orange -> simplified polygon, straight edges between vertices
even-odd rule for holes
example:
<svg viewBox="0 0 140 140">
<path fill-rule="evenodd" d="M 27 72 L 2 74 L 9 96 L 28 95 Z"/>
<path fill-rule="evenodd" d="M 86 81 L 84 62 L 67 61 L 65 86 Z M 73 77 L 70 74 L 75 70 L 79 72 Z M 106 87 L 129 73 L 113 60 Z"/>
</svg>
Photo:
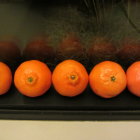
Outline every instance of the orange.
<svg viewBox="0 0 140 140">
<path fill-rule="evenodd" d="M 120 94 L 126 87 L 126 75 L 124 71 L 120 65 L 114 62 L 110 61 L 105 61 L 95 65 L 95 66 L 90 73 L 89 78 L 89 80 L 90 86 L 94 93 L 104 98 L 111 98 L 116 96 Z"/>
<path fill-rule="evenodd" d="M 57 65 L 53 72 L 52 79 L 53 84 L 55 89 L 59 94 L 63 96 L 72 97 L 76 96 L 80 94 L 84 91 L 87 86 L 88 82 L 88 74 L 84 66 L 80 63 L 74 60 L 65 60 Z"/>
<path fill-rule="evenodd" d="M 10 69 L 7 65 L 2 62 L 0 62 L 0 95 L 7 93 L 11 86 L 12 80 L 12 73 Z"/>
<path fill-rule="evenodd" d="M 14 82 L 16 87 L 19 91 L 21 93 L 24 95 L 31 97 L 35 97 L 43 95 L 50 87 L 51 85 L 51 72 L 47 65 L 44 63 L 37 60 L 29 60 L 31 61 L 26 61 L 21 64 L 17 69 L 14 76 Z"/>
<path fill-rule="evenodd" d="M 129 91 L 135 95 L 139 97 L 140 97 L 140 61 L 136 61 L 138 62 L 135 62 L 128 68 L 126 73 L 127 79 L 127 86 Z"/>
</svg>

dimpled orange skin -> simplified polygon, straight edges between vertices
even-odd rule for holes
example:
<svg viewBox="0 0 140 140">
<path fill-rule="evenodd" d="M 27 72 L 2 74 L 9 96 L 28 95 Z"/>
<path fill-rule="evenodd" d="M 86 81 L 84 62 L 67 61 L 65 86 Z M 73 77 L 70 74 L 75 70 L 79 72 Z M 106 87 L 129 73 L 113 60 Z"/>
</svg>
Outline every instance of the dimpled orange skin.
<svg viewBox="0 0 140 140">
<path fill-rule="evenodd" d="M 88 82 L 88 74 L 84 66 L 80 63 L 74 60 L 65 60 L 57 65 L 53 72 L 52 77 L 52 81 L 55 89 L 59 94 L 63 96 L 72 97 L 76 96 L 80 94 L 84 91 L 87 86 Z"/>
<path fill-rule="evenodd" d="M 129 91 L 133 94 L 139 97 L 140 97 L 140 61 L 136 61 L 138 62 L 135 62 L 128 68 L 126 72 L 127 80 L 127 86 Z"/>
<path fill-rule="evenodd" d="M 19 91 L 21 93 L 26 96 L 31 97 L 37 97 L 42 95 L 50 88 L 51 84 L 51 72 L 47 65 L 44 63 L 37 60 L 29 60 L 31 61 L 26 61 L 21 64 L 17 69 L 14 76 L 14 82 L 16 87 Z"/>
<path fill-rule="evenodd" d="M 12 80 L 12 73 L 10 69 L 7 65 L 2 62 L 0 62 L 0 95 L 2 95 L 6 93 L 7 93 L 11 86 Z"/>
<path fill-rule="evenodd" d="M 106 98 L 111 98 L 116 96 L 120 94 L 126 87 L 126 75 L 124 71 L 120 65 L 114 62 L 110 61 L 105 61 L 98 64 L 94 67 L 90 73 L 89 78 L 89 80 L 90 86 L 94 93 L 101 97 Z"/>
</svg>

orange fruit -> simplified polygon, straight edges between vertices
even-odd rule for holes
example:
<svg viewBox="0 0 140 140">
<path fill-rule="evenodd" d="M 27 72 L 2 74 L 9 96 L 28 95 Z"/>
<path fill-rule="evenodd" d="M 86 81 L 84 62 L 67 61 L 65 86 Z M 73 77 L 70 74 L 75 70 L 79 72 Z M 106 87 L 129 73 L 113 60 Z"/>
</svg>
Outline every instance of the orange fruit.
<svg viewBox="0 0 140 140">
<path fill-rule="evenodd" d="M 7 93 L 11 86 L 12 80 L 12 73 L 9 67 L 5 64 L 1 62 L 0 63 L 0 95 Z"/>
<path fill-rule="evenodd" d="M 14 71 L 15 71 L 15 66 L 16 68 L 19 64 L 21 60 L 21 53 L 18 45 L 17 42 L 11 40 L 11 41 L 6 40 L 4 41 L 0 41 L 0 61 L 3 62 L 8 65 L 11 70 Z"/>
<path fill-rule="evenodd" d="M 57 52 L 57 56 L 56 56 L 59 62 L 60 61 L 61 61 L 69 59 L 74 59 L 80 61 L 82 61 L 85 56 L 85 50 L 83 46 L 83 45 L 80 40 L 75 34 L 76 33 L 70 33 L 66 35 L 67 36 L 63 38 L 60 43 L 59 46 L 56 51 Z"/>
<path fill-rule="evenodd" d="M 45 36 L 41 35 L 43 36 L 39 36 L 34 38 L 30 41 L 27 44 L 24 50 L 23 51 L 23 56 L 24 60 L 31 60 L 36 59 L 43 62 L 48 63 L 48 64 L 53 62 L 54 60 L 55 53 L 53 47 L 50 46 L 50 44 L 49 37 Z"/>
<path fill-rule="evenodd" d="M 140 50 L 140 41 L 139 41 L 135 39 L 130 38 L 127 38 L 123 39 L 120 43 L 121 46 L 120 49 L 118 49 L 117 55 L 119 59 L 120 63 L 121 64 L 125 66 L 127 68 L 133 63 L 138 60 L 140 60 L 140 52 L 139 54 Z"/>
<path fill-rule="evenodd" d="M 44 63 L 37 60 L 29 60 L 31 61 L 26 61 L 21 64 L 17 69 L 14 76 L 14 82 L 16 87 L 19 91 L 21 93 L 24 95 L 31 97 L 35 97 L 43 95 L 50 87 L 51 85 L 51 72 L 47 65 Z"/>
<path fill-rule="evenodd" d="M 140 61 L 136 61 L 138 62 L 135 62 L 128 68 L 126 73 L 127 79 L 127 86 L 129 91 L 135 95 L 139 97 L 140 97 Z"/>
<path fill-rule="evenodd" d="M 88 82 L 88 74 L 84 66 L 80 63 L 74 60 L 65 60 L 57 65 L 53 72 L 52 76 L 52 80 L 54 87 L 59 94 L 63 96 L 71 97 L 76 96 L 80 94 L 84 91 L 87 86 Z"/>
<path fill-rule="evenodd" d="M 107 38 L 102 36 L 97 36 L 93 38 L 91 42 L 91 44 L 88 50 L 87 51 L 90 63 L 94 65 L 96 65 L 96 64 L 106 60 L 116 60 L 116 54 L 117 50 L 113 42 Z"/>
<path fill-rule="evenodd" d="M 110 61 L 105 61 L 95 65 L 95 66 L 90 73 L 89 78 L 89 80 L 90 86 L 94 93 L 104 98 L 110 98 L 114 97 L 118 95 L 125 89 L 126 85 L 126 75 L 122 67 L 118 64 L 114 62 Z"/>
</svg>

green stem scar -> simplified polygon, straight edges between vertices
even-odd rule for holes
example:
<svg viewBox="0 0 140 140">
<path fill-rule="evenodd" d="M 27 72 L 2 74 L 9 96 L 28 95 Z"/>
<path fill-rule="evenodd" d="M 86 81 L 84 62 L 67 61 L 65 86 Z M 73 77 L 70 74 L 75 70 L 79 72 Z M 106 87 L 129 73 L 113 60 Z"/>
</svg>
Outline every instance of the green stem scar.
<svg viewBox="0 0 140 140">
<path fill-rule="evenodd" d="M 73 80 L 75 80 L 76 76 L 74 75 L 72 75 L 69 77 Z"/>
<path fill-rule="evenodd" d="M 116 79 L 115 76 L 112 76 L 111 79 L 112 82 L 115 82 Z"/>
<path fill-rule="evenodd" d="M 29 77 L 28 79 L 28 83 L 29 81 L 30 83 L 33 82 L 33 78 L 31 77 Z"/>
<path fill-rule="evenodd" d="M 68 73 L 68 78 L 67 76 L 68 80 L 68 83 L 72 85 L 73 86 L 77 85 L 79 82 L 80 78 L 78 73 L 74 72 L 70 73 Z"/>
</svg>

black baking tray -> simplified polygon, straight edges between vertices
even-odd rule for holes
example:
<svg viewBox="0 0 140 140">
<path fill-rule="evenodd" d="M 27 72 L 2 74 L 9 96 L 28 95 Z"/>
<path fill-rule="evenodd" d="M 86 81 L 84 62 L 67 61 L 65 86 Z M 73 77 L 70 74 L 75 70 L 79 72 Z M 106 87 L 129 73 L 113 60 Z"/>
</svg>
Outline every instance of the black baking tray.
<svg viewBox="0 0 140 140">
<path fill-rule="evenodd" d="M 6 94 L 1 96 L 0 101 L 0 119 L 20 119 L 27 120 L 25 119 L 36 120 L 139 120 L 140 116 L 140 98 L 137 97 L 133 95 L 126 90 L 118 96 L 114 98 L 110 99 L 104 99 L 97 96 L 93 93 L 89 87 L 80 95 L 76 97 L 72 98 L 64 97 L 60 95 L 51 87 L 51 88 L 47 93 L 40 97 L 35 98 L 31 98 L 24 96 L 18 92 L 14 86 L 12 86 L 11 90 Z"/>
<path fill-rule="evenodd" d="M 138 22 L 140 18 L 138 14 L 140 3 L 135 0 L 134 5 L 138 8 L 131 7 L 132 1 L 126 3 L 129 1 L 119 0 L 109 0 L 103 1 L 106 3 L 106 7 L 112 8 L 112 13 L 104 8 L 105 8 L 102 4 L 100 8 L 106 12 L 109 12 L 109 15 L 106 15 L 107 19 L 106 19 L 104 14 L 103 20 L 100 20 L 100 26 L 96 27 L 97 23 L 96 19 L 98 10 L 92 5 L 92 1 L 88 0 L 81 0 L 77 1 L 73 0 L 34 0 L 30 1 L 18 0 L 1 0 L 0 3 L 0 37 L 8 34 L 12 35 L 17 36 L 21 39 L 20 45 L 21 51 L 22 51 L 29 38 L 33 36 L 38 34 L 47 33 L 55 40 L 54 46 L 64 33 L 68 31 L 68 30 L 77 32 L 82 38 L 83 43 L 87 42 L 88 37 L 92 36 L 96 34 L 106 35 L 115 41 L 121 40 L 124 36 L 135 36 L 136 39 L 140 38 L 140 36 L 135 27 L 139 26 L 140 22 Z M 30 120 L 140 120 L 140 98 L 137 97 L 131 94 L 127 89 L 118 96 L 114 98 L 110 99 L 104 99 L 97 96 L 93 93 L 89 87 L 80 95 L 76 97 L 72 98 L 65 97 L 61 96 L 51 87 L 47 93 L 40 97 L 35 98 L 31 98 L 24 96 L 17 91 L 13 84 L 10 90 L 7 94 L 0 96 L 0 119 Z M 133 28 L 132 18 L 136 24 Z M 128 8 L 132 13 L 127 15 Z M 90 19 L 95 19 L 95 22 L 88 20 L 92 17 L 94 17 Z M 126 8 L 124 7 L 128 6 L 127 10 L 122 8 Z M 74 13 L 79 10 L 81 12 Z M 97 4 L 98 0 L 95 0 Z M 56 10 L 58 12 L 53 12 Z M 103 27 L 103 22 L 105 23 Z M 61 31 L 62 27 L 64 29 Z M 59 17 L 57 20 L 56 17 Z M 60 18 L 59 16 L 62 14 Z"/>
</svg>

